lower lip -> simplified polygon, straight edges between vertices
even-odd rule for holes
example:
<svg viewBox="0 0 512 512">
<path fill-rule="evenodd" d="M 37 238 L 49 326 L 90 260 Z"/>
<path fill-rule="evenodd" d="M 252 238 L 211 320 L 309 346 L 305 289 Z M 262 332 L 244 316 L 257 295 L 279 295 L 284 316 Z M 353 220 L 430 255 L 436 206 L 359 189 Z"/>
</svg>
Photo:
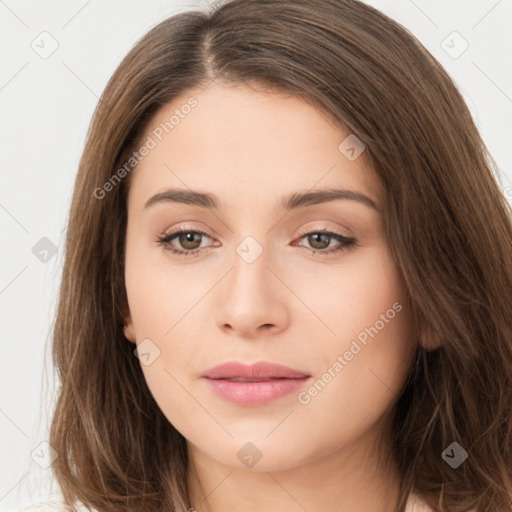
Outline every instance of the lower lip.
<svg viewBox="0 0 512 512">
<path fill-rule="evenodd" d="M 280 398 L 301 388 L 310 377 L 287 379 L 277 379 L 268 381 L 254 382 L 248 382 L 232 381 L 221 379 L 206 379 L 210 389 L 220 397 L 227 401 L 240 406 L 260 406 L 268 404 Z"/>
</svg>

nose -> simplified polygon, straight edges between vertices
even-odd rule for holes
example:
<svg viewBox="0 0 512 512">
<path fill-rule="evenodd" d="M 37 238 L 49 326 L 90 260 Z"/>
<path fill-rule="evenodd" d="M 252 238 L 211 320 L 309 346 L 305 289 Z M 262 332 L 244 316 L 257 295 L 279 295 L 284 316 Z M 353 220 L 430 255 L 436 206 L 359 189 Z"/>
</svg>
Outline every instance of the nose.
<svg viewBox="0 0 512 512">
<path fill-rule="evenodd" d="M 290 299 L 290 293 L 280 279 L 275 275 L 280 273 L 274 268 L 270 268 L 271 263 L 268 252 L 264 250 L 253 262 L 236 252 L 232 260 L 232 269 L 219 285 L 215 299 L 218 305 L 216 309 L 216 320 L 219 328 L 236 337 L 252 339 L 265 335 L 276 334 L 286 329 L 290 319 L 287 303 Z"/>
</svg>

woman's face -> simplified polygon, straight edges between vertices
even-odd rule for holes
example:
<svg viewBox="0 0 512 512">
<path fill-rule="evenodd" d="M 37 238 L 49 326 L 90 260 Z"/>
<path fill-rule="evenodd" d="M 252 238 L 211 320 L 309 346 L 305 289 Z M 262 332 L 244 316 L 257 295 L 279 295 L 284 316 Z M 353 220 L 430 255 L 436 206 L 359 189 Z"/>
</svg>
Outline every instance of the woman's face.
<svg viewBox="0 0 512 512">
<path fill-rule="evenodd" d="M 378 439 L 383 416 L 392 407 L 405 380 L 415 350 L 405 292 L 385 240 L 378 185 L 370 170 L 364 148 L 354 136 L 337 128 L 324 115 L 298 97 L 256 92 L 242 85 L 213 83 L 204 90 L 192 90 L 158 111 L 143 139 L 146 149 L 134 173 L 129 195 L 125 278 L 129 305 L 124 336 L 137 345 L 142 372 L 159 407 L 197 455 L 234 468 L 264 471 L 292 468 Z M 263 361 L 288 367 L 288 371 L 260 366 L 253 372 L 246 367 Z M 246 373 L 236 366 L 213 373 L 213 367 L 229 362 L 244 364 Z M 157 242 L 168 235 L 166 245 Z"/>
</svg>

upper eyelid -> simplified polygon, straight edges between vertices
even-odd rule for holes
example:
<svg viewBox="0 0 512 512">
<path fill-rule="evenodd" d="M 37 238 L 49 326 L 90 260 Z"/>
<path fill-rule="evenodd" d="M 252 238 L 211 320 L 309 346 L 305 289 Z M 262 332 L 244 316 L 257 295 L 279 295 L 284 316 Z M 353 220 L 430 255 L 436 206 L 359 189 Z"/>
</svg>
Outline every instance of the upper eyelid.
<svg viewBox="0 0 512 512">
<path fill-rule="evenodd" d="M 186 226 L 182 227 L 181 226 L 175 229 L 171 229 L 163 232 L 162 237 L 167 237 L 173 235 L 179 234 L 185 232 L 189 232 L 200 233 L 214 239 L 215 237 L 209 234 L 207 230 L 201 228 L 191 227 Z M 338 235 L 342 236 L 346 238 L 351 238 L 351 235 L 347 235 L 339 232 L 333 228 L 323 227 L 321 228 L 315 228 L 303 229 L 299 230 L 298 234 L 299 238 L 312 233 L 319 233 L 321 232 L 329 234 L 329 233 Z"/>
<path fill-rule="evenodd" d="M 177 227 L 173 228 L 163 231 L 163 237 L 173 234 L 185 231 L 192 232 L 201 232 L 205 234 L 211 238 L 216 238 L 210 234 L 207 229 L 202 228 L 194 226 L 190 224 L 186 224 L 182 225 L 178 225 Z M 304 234 L 320 232 L 328 232 L 349 238 L 353 236 L 349 233 L 345 234 L 340 232 L 340 228 L 336 228 L 326 227 L 325 225 L 321 227 L 315 227 L 300 229 L 298 231 L 300 236 L 303 236 Z M 320 219 L 316 222 L 333 222 L 326 219 Z M 351 230 L 343 225 L 344 229 L 350 232 Z M 315 221 L 311 221 L 306 224 L 309 224 Z"/>
</svg>

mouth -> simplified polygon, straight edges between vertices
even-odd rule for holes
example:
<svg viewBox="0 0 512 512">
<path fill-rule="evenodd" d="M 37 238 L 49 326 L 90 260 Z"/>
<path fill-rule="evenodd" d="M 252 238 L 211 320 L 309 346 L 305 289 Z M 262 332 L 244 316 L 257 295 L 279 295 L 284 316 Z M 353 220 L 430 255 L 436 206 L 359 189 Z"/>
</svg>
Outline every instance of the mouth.
<svg viewBox="0 0 512 512">
<path fill-rule="evenodd" d="M 223 380 L 233 382 L 268 382 L 276 380 L 280 380 L 287 379 L 287 377 L 265 378 L 267 379 L 254 379 L 238 377 L 232 377 L 234 378 L 211 379 L 214 380 Z M 297 379 L 300 377 L 295 377 L 293 378 Z"/>
<path fill-rule="evenodd" d="M 213 379 L 237 379 L 258 380 L 256 381 L 284 378 L 301 378 L 310 376 L 308 373 L 282 365 L 274 363 L 262 361 L 251 365 L 246 365 L 233 360 L 219 365 L 212 368 L 203 374 L 202 377 Z"/>
<path fill-rule="evenodd" d="M 263 406 L 272 402 L 301 388 L 312 376 L 307 373 L 277 364 L 262 362 L 249 366 L 236 362 L 230 362 L 218 366 L 205 373 L 202 377 L 207 383 L 209 390 L 225 401 L 238 406 L 251 407 Z"/>
<path fill-rule="evenodd" d="M 256 407 L 266 405 L 279 399 L 295 391 L 298 391 L 310 377 L 305 377 L 301 378 L 278 378 L 262 380 L 234 378 L 230 379 L 206 379 L 209 389 L 222 399 L 238 406 L 251 407 Z"/>
</svg>

